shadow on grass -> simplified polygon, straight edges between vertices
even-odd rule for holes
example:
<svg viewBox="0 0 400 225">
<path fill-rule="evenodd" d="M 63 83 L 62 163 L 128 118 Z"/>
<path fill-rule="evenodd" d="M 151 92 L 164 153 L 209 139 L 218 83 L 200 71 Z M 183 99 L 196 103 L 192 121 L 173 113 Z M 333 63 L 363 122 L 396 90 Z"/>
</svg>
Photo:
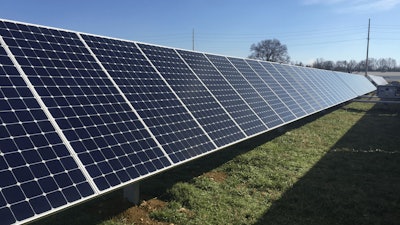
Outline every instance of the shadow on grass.
<svg viewBox="0 0 400 225">
<path fill-rule="evenodd" d="M 377 104 L 343 136 L 317 164 L 291 188 L 282 195 L 256 224 L 308 224 L 400 224 L 400 105 L 383 105 Z M 347 107 L 347 111 L 359 113 L 359 109 Z"/>
</svg>

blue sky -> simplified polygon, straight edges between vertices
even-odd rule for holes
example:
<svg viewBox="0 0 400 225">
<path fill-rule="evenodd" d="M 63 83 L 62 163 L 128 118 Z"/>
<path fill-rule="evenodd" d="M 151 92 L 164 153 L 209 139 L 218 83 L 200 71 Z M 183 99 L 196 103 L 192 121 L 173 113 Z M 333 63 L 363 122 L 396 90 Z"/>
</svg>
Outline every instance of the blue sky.
<svg viewBox="0 0 400 225">
<path fill-rule="evenodd" d="M 116 0 L 70 0 L 66 1 L 42 0 L 29 1 L 17 0 L 1 1 L 0 14 L 1 18 L 61 28 L 119 38 L 186 49 L 192 49 L 192 30 L 195 30 L 195 50 L 199 51 L 239 57 L 247 57 L 250 53 L 250 45 L 262 40 L 276 38 L 288 46 L 288 51 L 292 61 L 300 61 L 308 64 L 317 58 L 323 58 L 327 60 L 365 60 L 368 18 L 371 18 L 371 28 L 370 57 L 379 58 L 393 57 L 400 65 L 400 0 L 281 0 L 277 1 L 257 0 Z"/>
</svg>

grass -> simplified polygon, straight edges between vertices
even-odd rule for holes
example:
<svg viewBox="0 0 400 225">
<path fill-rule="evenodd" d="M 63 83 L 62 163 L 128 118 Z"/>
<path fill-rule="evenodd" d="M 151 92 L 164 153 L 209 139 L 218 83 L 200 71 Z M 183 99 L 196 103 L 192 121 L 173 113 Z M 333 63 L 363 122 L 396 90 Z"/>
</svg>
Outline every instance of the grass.
<svg viewBox="0 0 400 225">
<path fill-rule="evenodd" d="M 155 197 L 165 202 L 165 206 L 149 211 L 150 221 L 131 220 L 127 213 L 131 206 L 123 200 L 119 191 L 38 222 L 65 224 L 89 224 L 112 225 L 141 224 L 306 224 L 400 224 L 400 105 L 373 105 L 362 103 L 352 103 L 324 115 L 318 114 L 289 125 L 284 130 L 270 132 L 145 180 L 141 183 L 142 196 L 147 200 Z"/>
</svg>

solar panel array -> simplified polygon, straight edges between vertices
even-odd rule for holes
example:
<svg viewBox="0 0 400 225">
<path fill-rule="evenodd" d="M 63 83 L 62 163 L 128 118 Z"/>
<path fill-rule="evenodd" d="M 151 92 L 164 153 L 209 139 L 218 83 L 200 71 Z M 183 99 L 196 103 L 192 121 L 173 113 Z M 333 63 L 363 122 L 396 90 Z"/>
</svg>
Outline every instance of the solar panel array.
<svg viewBox="0 0 400 225">
<path fill-rule="evenodd" d="M 131 183 L 143 178 L 270 130 L 373 91 L 375 87 L 363 76 L 215 55 L 151 45 L 5 20 L 0 21 L 0 224 L 17 224 L 24 223 Z"/>
</svg>

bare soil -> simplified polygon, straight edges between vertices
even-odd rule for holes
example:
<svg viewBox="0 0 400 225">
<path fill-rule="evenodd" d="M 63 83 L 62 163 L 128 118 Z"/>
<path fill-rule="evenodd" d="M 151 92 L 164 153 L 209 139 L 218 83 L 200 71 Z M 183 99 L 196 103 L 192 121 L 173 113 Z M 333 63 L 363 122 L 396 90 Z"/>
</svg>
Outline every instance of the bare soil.
<svg viewBox="0 0 400 225">
<path fill-rule="evenodd" d="M 218 183 L 220 183 L 226 180 L 227 176 L 227 174 L 223 172 L 219 171 L 209 171 L 211 172 L 204 173 L 203 176 L 208 178 Z"/>
<path fill-rule="evenodd" d="M 131 207 L 127 209 L 119 215 L 117 216 L 117 220 L 123 221 L 125 223 L 130 223 L 140 225 L 172 225 L 169 223 L 157 221 L 156 221 L 150 218 L 149 215 L 153 211 L 161 209 L 166 206 L 167 203 L 158 199 L 154 198 L 147 201 L 144 201 L 138 206 Z"/>
</svg>

